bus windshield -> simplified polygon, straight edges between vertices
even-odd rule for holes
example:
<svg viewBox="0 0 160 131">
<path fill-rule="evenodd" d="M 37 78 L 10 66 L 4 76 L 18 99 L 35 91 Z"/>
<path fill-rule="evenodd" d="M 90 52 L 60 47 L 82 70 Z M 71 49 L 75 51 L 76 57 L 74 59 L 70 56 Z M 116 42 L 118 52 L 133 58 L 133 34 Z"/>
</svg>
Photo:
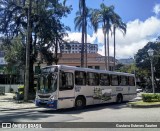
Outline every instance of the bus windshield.
<svg viewBox="0 0 160 131">
<path fill-rule="evenodd" d="M 57 89 L 57 74 L 55 73 L 50 73 L 48 74 L 47 72 L 46 74 L 42 74 L 39 76 L 38 85 L 38 92 L 41 93 L 51 93 L 56 91 Z"/>
</svg>

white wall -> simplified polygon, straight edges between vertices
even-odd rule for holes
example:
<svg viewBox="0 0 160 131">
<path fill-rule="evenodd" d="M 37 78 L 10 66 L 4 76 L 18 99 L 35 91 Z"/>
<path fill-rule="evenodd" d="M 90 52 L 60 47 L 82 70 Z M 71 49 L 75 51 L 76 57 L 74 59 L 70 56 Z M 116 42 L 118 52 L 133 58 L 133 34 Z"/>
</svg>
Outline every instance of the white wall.
<svg viewBox="0 0 160 131">
<path fill-rule="evenodd" d="M 14 85 L 16 84 L 12 85 L 14 84 L 8 85 L 4 84 L 6 85 L 2 84 L 0 84 L 0 88 L 5 87 L 5 93 L 10 93 L 10 89 L 11 87 L 14 91 L 14 92 L 18 91 L 18 86 L 21 86 L 19 84 L 17 85 L 18 84 Z"/>
</svg>

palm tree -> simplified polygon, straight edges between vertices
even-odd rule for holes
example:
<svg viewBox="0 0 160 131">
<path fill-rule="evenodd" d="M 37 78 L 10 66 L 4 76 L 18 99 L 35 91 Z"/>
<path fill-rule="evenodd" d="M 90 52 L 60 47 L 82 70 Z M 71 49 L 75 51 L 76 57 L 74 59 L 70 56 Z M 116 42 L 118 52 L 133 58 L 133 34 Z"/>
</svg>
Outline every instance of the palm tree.
<svg viewBox="0 0 160 131">
<path fill-rule="evenodd" d="M 124 36 L 126 34 L 126 30 L 127 26 L 125 23 L 123 23 L 121 18 L 118 14 L 114 13 L 113 17 L 114 15 L 113 20 L 113 28 L 114 42 L 114 70 L 115 68 L 116 59 L 115 61 L 116 53 L 116 42 L 115 41 L 116 29 L 119 29 L 123 34 Z"/>
<path fill-rule="evenodd" d="M 85 13 L 86 5 L 85 0 L 79 0 L 79 10 L 82 17 L 82 42 L 81 55 L 81 67 L 84 67 L 84 45 L 85 31 Z"/>
<path fill-rule="evenodd" d="M 114 8 L 114 6 L 111 6 L 107 7 L 103 2 L 100 6 L 100 10 L 96 9 L 92 12 L 91 21 L 93 27 L 96 33 L 100 23 L 101 25 L 102 23 L 102 27 L 104 36 L 104 41 L 105 57 L 105 69 L 108 70 L 109 70 L 109 33 L 111 29 L 111 24 L 113 20 Z M 107 35 L 107 52 L 106 49 L 106 33 Z"/>
<path fill-rule="evenodd" d="M 88 19 L 90 18 L 91 10 L 90 8 L 89 10 L 86 6 L 85 13 L 85 17 L 84 15 L 85 19 L 85 26 L 84 30 L 85 38 L 85 67 L 87 67 L 87 29 Z M 75 26 L 75 30 L 78 29 L 76 30 L 81 31 L 83 24 L 83 16 L 80 11 L 77 11 L 76 14 L 76 16 L 74 20 Z"/>
</svg>

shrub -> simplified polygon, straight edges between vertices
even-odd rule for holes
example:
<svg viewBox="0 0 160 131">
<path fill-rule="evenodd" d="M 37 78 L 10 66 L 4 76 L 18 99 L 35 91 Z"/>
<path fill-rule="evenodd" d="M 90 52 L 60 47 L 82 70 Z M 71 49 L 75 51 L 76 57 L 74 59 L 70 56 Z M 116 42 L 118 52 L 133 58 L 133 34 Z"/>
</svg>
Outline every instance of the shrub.
<svg viewBox="0 0 160 131">
<path fill-rule="evenodd" d="M 151 94 L 142 94 L 142 100 L 145 102 L 160 102 L 160 94 L 153 94 L 149 93 Z"/>
</svg>

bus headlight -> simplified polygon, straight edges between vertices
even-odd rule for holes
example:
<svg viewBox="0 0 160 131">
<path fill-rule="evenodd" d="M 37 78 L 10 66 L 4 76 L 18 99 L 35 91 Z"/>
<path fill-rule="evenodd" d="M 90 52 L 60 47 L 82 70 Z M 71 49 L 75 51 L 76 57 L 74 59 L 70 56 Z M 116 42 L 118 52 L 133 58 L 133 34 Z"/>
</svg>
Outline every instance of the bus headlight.
<svg viewBox="0 0 160 131">
<path fill-rule="evenodd" d="M 53 95 L 50 99 L 52 101 L 56 100 L 55 99 Z"/>
</svg>

